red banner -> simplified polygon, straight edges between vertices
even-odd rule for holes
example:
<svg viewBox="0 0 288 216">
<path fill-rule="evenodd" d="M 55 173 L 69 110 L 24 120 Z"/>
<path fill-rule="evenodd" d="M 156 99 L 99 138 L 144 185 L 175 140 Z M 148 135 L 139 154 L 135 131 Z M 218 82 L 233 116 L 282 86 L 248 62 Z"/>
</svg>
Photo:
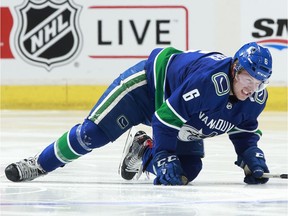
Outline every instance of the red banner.
<svg viewBox="0 0 288 216">
<path fill-rule="evenodd" d="M 1 38 L 0 45 L 1 43 L 0 50 L 0 57 L 1 59 L 14 58 L 10 48 L 10 44 L 9 42 L 10 38 L 10 34 L 13 24 L 13 19 L 10 11 L 8 7 L 2 7 L 0 8 L 1 20 L 0 24 L 1 34 Z"/>
</svg>

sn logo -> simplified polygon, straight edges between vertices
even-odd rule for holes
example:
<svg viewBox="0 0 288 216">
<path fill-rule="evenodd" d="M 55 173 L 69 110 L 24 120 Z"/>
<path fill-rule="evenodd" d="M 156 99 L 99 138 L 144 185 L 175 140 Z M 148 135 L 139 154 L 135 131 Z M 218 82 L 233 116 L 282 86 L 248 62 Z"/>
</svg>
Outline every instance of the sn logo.
<svg viewBox="0 0 288 216">
<path fill-rule="evenodd" d="M 252 36 L 256 38 L 258 38 L 269 37 L 273 35 L 276 36 L 284 36 L 285 38 L 285 33 L 287 33 L 288 24 L 287 26 L 288 20 L 286 19 L 278 19 L 262 18 L 264 19 L 259 19 L 254 22 L 254 27 L 256 28 L 256 32 L 252 32 Z"/>
<path fill-rule="evenodd" d="M 182 96 L 185 101 L 187 101 L 192 100 L 192 99 L 200 96 L 200 94 L 198 90 L 199 89 L 195 89 L 186 93 Z"/>
</svg>

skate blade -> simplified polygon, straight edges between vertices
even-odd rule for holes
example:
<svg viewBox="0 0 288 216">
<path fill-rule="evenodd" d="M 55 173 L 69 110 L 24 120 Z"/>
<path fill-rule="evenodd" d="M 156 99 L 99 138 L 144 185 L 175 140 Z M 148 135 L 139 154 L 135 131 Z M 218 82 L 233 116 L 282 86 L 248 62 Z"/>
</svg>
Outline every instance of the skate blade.
<svg viewBox="0 0 288 216">
<path fill-rule="evenodd" d="M 124 159 L 129 150 L 129 148 L 131 145 L 134 139 L 134 137 L 137 132 L 138 131 L 134 128 L 136 127 L 131 127 L 131 128 L 128 133 L 125 144 L 123 149 L 122 156 L 118 169 L 118 174 L 121 175 L 121 168 L 124 161 Z"/>
</svg>

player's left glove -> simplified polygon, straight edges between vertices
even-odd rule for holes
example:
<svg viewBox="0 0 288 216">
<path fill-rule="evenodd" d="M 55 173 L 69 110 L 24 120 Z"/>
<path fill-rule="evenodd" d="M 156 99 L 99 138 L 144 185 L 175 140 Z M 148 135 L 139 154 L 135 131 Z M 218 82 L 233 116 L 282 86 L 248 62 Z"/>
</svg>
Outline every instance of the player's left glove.
<svg viewBox="0 0 288 216">
<path fill-rule="evenodd" d="M 184 185 L 188 183 L 188 179 L 185 176 L 179 158 L 174 154 L 169 153 L 165 151 L 161 151 L 156 154 L 153 159 L 153 168 L 156 175 L 157 176 L 154 181 L 154 185 Z"/>
<path fill-rule="evenodd" d="M 254 145 L 253 147 L 248 148 L 240 157 L 239 155 L 236 162 L 235 160 L 235 164 L 242 168 L 244 171 L 245 176 L 244 181 L 245 183 L 250 184 L 264 184 L 268 182 L 269 178 L 262 178 L 263 173 L 269 173 L 269 170 L 266 164 L 266 162 L 263 151 Z"/>
</svg>

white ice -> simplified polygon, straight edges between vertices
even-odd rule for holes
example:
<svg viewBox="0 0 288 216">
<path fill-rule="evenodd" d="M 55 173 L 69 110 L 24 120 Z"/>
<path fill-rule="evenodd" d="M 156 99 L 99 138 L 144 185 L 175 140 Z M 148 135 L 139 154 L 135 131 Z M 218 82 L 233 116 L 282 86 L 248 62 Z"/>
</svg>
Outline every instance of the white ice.
<svg viewBox="0 0 288 216">
<path fill-rule="evenodd" d="M 83 111 L 9 111 L 1 110 L 1 149 L 0 153 L 1 163 L 0 178 L 1 182 L 0 187 L 0 216 L 6 216 L 10 215 L 17 216 L 79 216 L 101 215 L 114 216 L 129 215 L 144 216 L 153 215 L 174 216 L 192 216 L 196 215 L 207 216 L 211 215 L 240 216 L 271 216 L 288 215 L 288 181 L 284 179 L 271 179 L 266 185 L 246 185 L 243 181 L 244 176 L 242 170 L 233 164 L 236 158 L 233 146 L 226 135 L 205 140 L 205 156 L 203 170 L 195 181 L 186 186 L 156 186 L 152 184 L 154 176 L 150 174 L 150 180 L 143 174 L 139 180 L 125 181 L 118 174 L 118 168 L 124 144 L 127 134 L 122 135 L 118 140 L 92 152 L 65 166 L 45 176 L 28 183 L 14 183 L 7 180 L 4 173 L 4 169 L 8 164 L 36 154 L 76 124 L 81 122 L 89 112 Z M 288 173 L 287 113 L 278 113 L 264 112 L 259 120 L 263 135 L 259 146 L 264 150 L 271 173 Z M 150 127 L 139 126 L 151 134 Z"/>
</svg>

